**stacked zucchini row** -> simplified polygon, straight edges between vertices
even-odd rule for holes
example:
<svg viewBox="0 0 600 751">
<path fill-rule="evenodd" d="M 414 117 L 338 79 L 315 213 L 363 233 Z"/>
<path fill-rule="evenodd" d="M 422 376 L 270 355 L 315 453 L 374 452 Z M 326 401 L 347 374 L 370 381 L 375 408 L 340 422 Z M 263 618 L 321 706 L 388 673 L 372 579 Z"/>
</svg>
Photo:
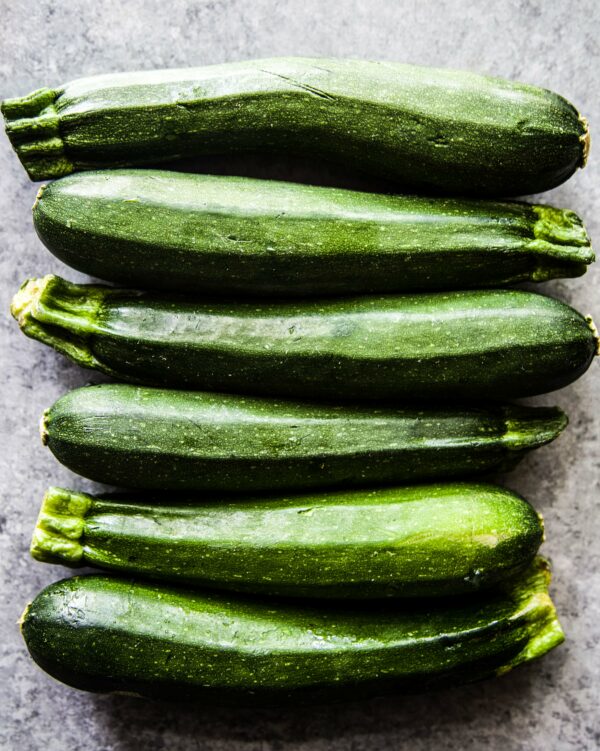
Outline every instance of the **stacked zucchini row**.
<svg viewBox="0 0 600 751">
<path fill-rule="evenodd" d="M 123 286 L 79 285 L 54 276 L 28 279 L 14 297 L 12 312 L 25 334 L 120 382 L 86 387 L 65 395 L 43 414 L 42 439 L 59 461 L 82 476 L 128 490 L 98 497 L 58 487 L 46 492 L 33 537 L 31 554 L 40 561 L 103 568 L 107 573 L 69 578 L 49 586 L 25 609 L 21 628 L 31 655 L 50 674 L 78 688 L 223 702 L 324 701 L 396 691 L 413 691 L 493 676 L 547 652 L 564 638 L 548 593 L 549 565 L 536 554 L 543 539 L 542 519 L 525 499 L 484 479 L 514 466 L 527 452 L 556 439 L 568 421 L 561 409 L 521 406 L 504 401 L 559 389 L 584 374 L 599 348 L 593 321 L 557 300 L 507 285 L 582 275 L 594 258 L 584 226 L 572 211 L 499 199 L 553 188 L 585 163 L 589 146 L 587 123 L 566 100 L 546 90 L 466 73 L 374 62 L 293 58 L 180 70 L 98 76 L 2 102 L 7 133 L 31 179 L 62 178 L 40 189 L 33 210 L 35 229 L 50 251 L 75 269 Z M 383 194 L 132 167 L 180 158 L 246 150 L 289 151 L 336 159 L 435 197 Z"/>
</svg>

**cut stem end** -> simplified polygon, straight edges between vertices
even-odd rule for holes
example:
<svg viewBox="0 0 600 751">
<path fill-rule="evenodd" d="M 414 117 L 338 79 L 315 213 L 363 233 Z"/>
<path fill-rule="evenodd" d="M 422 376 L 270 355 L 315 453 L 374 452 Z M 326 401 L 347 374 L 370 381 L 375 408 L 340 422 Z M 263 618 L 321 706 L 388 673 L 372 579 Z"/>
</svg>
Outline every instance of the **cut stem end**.
<svg viewBox="0 0 600 751">
<path fill-rule="evenodd" d="M 32 557 L 40 561 L 73 566 L 81 565 L 83 554 L 83 548 L 80 541 L 84 533 L 84 518 L 92 503 L 91 497 L 81 493 L 76 493 L 62 488 L 52 487 L 47 492 L 44 497 L 33 535 L 30 550 Z"/>
<path fill-rule="evenodd" d="M 583 168 L 586 166 L 591 146 L 591 137 L 590 133 L 589 124 L 586 118 L 580 115 L 580 122 L 582 123 L 584 130 L 583 134 L 579 138 L 582 148 L 581 162 L 580 167 Z"/>
<path fill-rule="evenodd" d="M 61 177 L 74 171 L 75 167 L 64 151 L 64 143 L 61 136 L 60 119 L 55 107 L 56 100 L 61 92 L 43 87 L 25 96 L 4 100 L 0 107 L 5 119 L 5 130 L 14 149 L 32 181 L 36 181 Z"/>
<path fill-rule="evenodd" d="M 21 287 L 14 297 L 11 306 L 11 312 L 24 334 L 45 344 L 71 359 L 81 366 L 96 369 L 113 376 L 111 370 L 94 357 L 92 336 L 97 330 L 97 321 L 106 298 L 111 294 L 110 290 L 101 286 L 73 284 L 52 274 L 39 279 L 29 279 Z"/>
<path fill-rule="evenodd" d="M 595 354 L 596 356 L 600 355 L 600 336 L 596 326 L 591 315 L 586 315 L 585 319 L 593 335 L 596 347 L 595 350 Z"/>
</svg>

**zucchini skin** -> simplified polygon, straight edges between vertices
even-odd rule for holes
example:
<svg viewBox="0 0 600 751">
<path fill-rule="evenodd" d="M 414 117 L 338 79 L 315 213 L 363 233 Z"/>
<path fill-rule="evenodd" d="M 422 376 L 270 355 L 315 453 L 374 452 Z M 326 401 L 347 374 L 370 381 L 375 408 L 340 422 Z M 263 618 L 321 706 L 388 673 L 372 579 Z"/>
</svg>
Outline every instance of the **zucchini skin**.
<svg viewBox="0 0 600 751">
<path fill-rule="evenodd" d="M 458 595 L 479 591 L 515 575 L 531 564 L 543 539 L 542 520 L 524 498 L 492 484 L 448 484 L 280 497 L 191 499 L 183 502 L 168 496 L 157 501 L 145 496 L 114 499 L 100 498 L 60 488 L 50 488 L 44 497 L 30 549 L 36 560 L 73 566 L 94 566 L 132 575 L 159 578 L 206 587 L 270 595 L 349 598 L 414 597 Z"/>
<path fill-rule="evenodd" d="M 395 607 L 389 602 L 360 610 L 349 607 L 297 607 L 280 600 L 263 601 L 215 594 L 205 594 L 105 576 L 74 577 L 48 586 L 27 608 L 22 619 L 22 633 L 32 658 L 52 676 L 76 688 L 99 692 L 128 692 L 151 697 L 224 703 L 284 703 L 291 699 L 329 701 L 395 692 L 414 692 L 442 685 L 463 683 L 507 672 L 512 667 L 540 656 L 562 642 L 564 636 L 548 593 L 548 572 L 539 558 L 523 576 L 501 585 L 499 591 L 460 601 Z"/>
<path fill-rule="evenodd" d="M 560 301 L 523 290 L 462 291 L 382 297 L 364 297 L 295 302 L 231 302 L 203 301 L 75 284 L 50 276 L 26 282 L 13 301 L 12 311 L 25 333 L 50 345 L 85 367 L 90 367 L 124 381 L 163 386 L 316 399 L 345 400 L 416 399 L 425 403 L 435 400 L 498 400 L 549 392 L 573 382 L 587 370 L 598 348 L 594 324 Z"/>
<path fill-rule="evenodd" d="M 32 180 L 60 177 L 74 171 L 153 163 L 187 157 L 248 151 L 296 152 L 319 158 L 329 158 L 424 190 L 487 195 L 521 195 L 541 192 L 560 184 L 585 163 L 589 142 L 587 124 L 571 104 L 557 94 L 536 87 L 465 72 L 370 61 L 296 58 L 278 58 L 197 68 L 112 74 L 80 79 L 55 89 L 44 88 L 2 103 L 7 135 Z"/>
<path fill-rule="evenodd" d="M 420 410 L 327 405 L 198 392 L 171 391 L 118 384 L 105 384 L 77 389 L 61 397 L 43 416 L 42 438 L 59 461 L 82 476 L 116 486 L 180 490 L 225 490 L 240 491 L 400 483 L 484 473 L 512 466 L 529 450 L 553 440 L 566 425 L 566 415 L 556 408 L 497 407 L 488 409 L 466 408 Z"/>
<path fill-rule="evenodd" d="M 43 243 L 62 261 L 84 273 L 123 285 L 210 294 L 320 295 L 488 287 L 582 275 L 594 258 L 588 237 L 576 213 L 541 205 L 373 194 L 264 180 L 147 170 L 116 170 L 75 174 L 41 188 L 33 210 L 34 226 Z"/>
</svg>

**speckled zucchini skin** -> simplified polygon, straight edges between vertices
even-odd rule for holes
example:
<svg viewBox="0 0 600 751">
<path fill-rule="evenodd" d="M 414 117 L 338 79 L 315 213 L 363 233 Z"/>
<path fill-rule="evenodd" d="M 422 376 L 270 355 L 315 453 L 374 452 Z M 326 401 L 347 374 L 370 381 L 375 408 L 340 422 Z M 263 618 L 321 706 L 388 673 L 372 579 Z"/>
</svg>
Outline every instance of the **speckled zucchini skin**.
<svg viewBox="0 0 600 751">
<path fill-rule="evenodd" d="M 44 499 L 31 545 L 31 553 L 37 560 L 74 566 L 96 566 L 125 573 L 261 594 L 314 597 L 364 598 L 460 595 L 488 587 L 523 570 L 532 561 L 543 539 L 542 520 L 524 499 L 495 485 L 458 483 L 307 495 L 230 499 L 218 498 L 183 501 L 168 495 L 158 500 L 143 496 L 114 499 L 94 497 L 60 488 L 50 488 Z"/>
<path fill-rule="evenodd" d="M 581 275 L 594 258 L 586 232 L 576 213 L 538 205 L 373 194 L 263 180 L 147 170 L 116 170 L 75 174 L 41 188 L 33 212 L 35 228 L 46 246 L 68 265 L 93 276 L 126 285 L 222 295 L 317 295 L 484 287 Z"/>
<path fill-rule="evenodd" d="M 178 489 L 249 490 L 396 483 L 488 472 L 514 464 L 528 450 L 553 440 L 566 425 L 565 415 L 556 408 L 501 407 L 486 409 L 464 408 L 428 410 L 335 406 L 197 392 L 172 391 L 115 384 L 106 384 L 74 390 L 59 399 L 44 415 L 42 437 L 58 460 L 77 473 L 101 482 L 124 487 Z"/>
<path fill-rule="evenodd" d="M 127 381 L 208 390 L 337 400 L 417 399 L 427 404 L 433 399 L 504 399 L 548 392 L 569 384 L 587 370 L 597 349 L 595 327 L 576 311 L 558 300 L 520 290 L 469 291 L 293 302 L 207 302 L 99 287 L 74 285 L 52 276 L 26 283 L 13 301 L 13 312 L 25 333 L 49 344 L 83 365 Z"/>
<path fill-rule="evenodd" d="M 420 189 L 483 195 L 521 195 L 541 192 L 560 184 L 584 163 L 589 143 L 586 124 L 572 105 L 555 93 L 529 85 L 457 71 L 357 60 L 279 58 L 197 68 L 102 75 L 75 81 L 54 89 L 45 88 L 2 103 L 8 137 L 33 181 L 52 178 L 81 170 L 151 163 L 207 154 L 255 151 L 298 152 L 312 157 L 336 159 L 348 166 L 382 175 Z"/>
<path fill-rule="evenodd" d="M 519 664 L 541 656 L 565 638 L 547 591 L 548 573 L 540 559 L 520 579 L 502 585 L 498 592 L 457 602 L 412 606 L 387 604 L 359 610 L 349 607 L 294 607 L 282 600 L 263 601 L 204 594 L 104 576 L 75 577 L 51 585 L 38 595 L 22 616 L 22 633 L 33 659 L 52 676 L 77 688 L 100 692 L 124 691 L 152 697 L 220 703 L 277 703 L 289 700 L 328 701 L 394 692 L 413 692 L 442 685 L 457 684 L 503 673 Z"/>
</svg>

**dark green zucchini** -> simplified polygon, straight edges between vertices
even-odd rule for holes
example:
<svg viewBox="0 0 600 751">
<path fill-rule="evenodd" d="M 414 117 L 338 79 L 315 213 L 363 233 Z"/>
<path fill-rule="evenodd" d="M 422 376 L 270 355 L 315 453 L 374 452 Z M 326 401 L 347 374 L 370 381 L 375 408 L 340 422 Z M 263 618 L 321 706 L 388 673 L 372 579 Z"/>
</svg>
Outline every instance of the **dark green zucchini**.
<svg viewBox="0 0 600 751">
<path fill-rule="evenodd" d="M 54 89 L 44 88 L 2 103 L 7 135 L 32 180 L 60 177 L 73 171 L 152 163 L 186 157 L 246 151 L 296 152 L 316 158 L 330 158 L 422 189 L 482 195 L 521 195 L 541 192 L 560 184 L 585 163 L 589 146 L 588 125 L 571 104 L 558 95 L 542 88 L 465 72 L 359 60 L 280 58 L 197 68 L 112 74 L 80 79 Z"/>
<path fill-rule="evenodd" d="M 317 295 L 484 287 L 581 275 L 594 258 L 586 232 L 576 213 L 539 205 L 369 194 L 344 190 L 261 180 L 142 170 L 118 170 L 75 174 L 41 188 L 32 214 L 39 237 L 54 254 L 70 266 L 99 278 L 127 285 L 216 294 L 244 294 Z"/>
<path fill-rule="evenodd" d="M 457 483 L 323 494 L 234 499 L 188 500 L 128 496 L 124 499 L 99 498 L 60 488 L 50 488 L 45 496 L 32 540 L 31 553 L 38 560 L 75 566 L 96 566 L 124 573 L 162 578 L 222 589 L 287 596 L 361 598 L 459 595 L 487 588 L 518 573 L 531 563 L 543 539 L 542 520 L 524 499 L 495 485 Z"/>
<path fill-rule="evenodd" d="M 394 692 L 414 692 L 442 685 L 457 684 L 504 673 L 517 665 L 540 657 L 565 639 L 547 590 L 550 573 L 539 558 L 524 576 L 503 584 L 497 592 L 448 603 L 427 601 L 409 608 L 398 602 L 357 610 L 347 607 L 295 607 L 278 600 L 263 601 L 204 594 L 104 576 L 74 577 L 48 586 L 27 608 L 22 618 L 22 634 L 33 659 L 50 675 L 76 688 L 99 692 L 124 692 L 154 697 L 220 703 L 274 703 L 289 700 L 328 701 Z"/>
<path fill-rule="evenodd" d="M 42 437 L 58 460 L 80 475 L 116 486 L 173 489 L 249 490 L 411 482 L 431 478 L 466 476 L 511 467 L 529 450 L 553 440 L 566 425 L 566 416 L 556 408 L 499 407 L 487 409 L 463 408 L 422 410 L 323 405 L 209 393 L 162 390 L 115 384 L 106 384 L 74 390 L 62 397 L 43 416 Z"/>
<path fill-rule="evenodd" d="M 597 338 L 593 324 L 571 308 L 555 299 L 520 290 L 493 290 L 293 302 L 216 302 L 189 300 L 95 286 L 72 285 L 56 276 L 27 281 L 13 300 L 12 312 L 27 335 L 45 342 L 85 367 L 93 368 L 122 380 L 156 385 L 311 398 L 375 400 L 382 399 L 504 399 L 548 392 L 569 384 L 585 372 L 596 353 Z"/>
</svg>

